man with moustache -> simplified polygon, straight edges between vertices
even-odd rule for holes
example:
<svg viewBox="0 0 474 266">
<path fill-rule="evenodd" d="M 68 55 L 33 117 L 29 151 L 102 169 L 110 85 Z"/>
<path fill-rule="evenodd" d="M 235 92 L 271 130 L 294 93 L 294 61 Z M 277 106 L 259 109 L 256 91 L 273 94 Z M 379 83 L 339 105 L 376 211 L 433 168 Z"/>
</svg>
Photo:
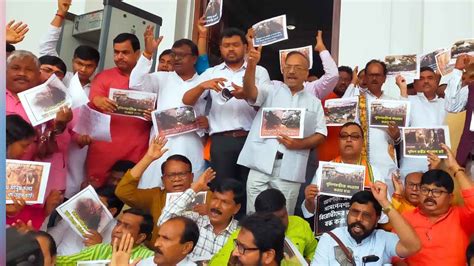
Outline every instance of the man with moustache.
<svg viewBox="0 0 474 266">
<path fill-rule="evenodd" d="M 396 99 L 387 95 L 382 91 L 382 87 L 386 80 L 387 70 L 385 63 L 377 60 L 371 60 L 366 64 L 365 71 L 365 77 L 364 79 L 367 84 L 367 89 L 358 88 L 356 93 L 346 93 L 343 98 L 358 95 L 359 101 L 358 105 L 359 111 L 359 120 L 364 132 L 364 145 L 362 151 L 362 158 L 368 160 L 370 164 L 378 169 L 385 178 L 385 183 L 392 186 L 390 177 L 397 169 L 395 149 L 395 145 L 401 142 L 400 131 L 393 123 L 390 123 L 387 129 L 371 127 L 369 125 L 368 109 L 372 101 L 377 99 L 392 100 Z M 389 187 L 390 192 L 394 188 Z"/>
<path fill-rule="evenodd" d="M 374 255 L 378 257 L 377 261 L 379 265 L 391 262 L 392 256 L 408 257 L 420 250 L 421 246 L 419 238 L 416 235 L 414 230 L 410 225 L 392 206 L 387 198 L 387 186 L 383 183 L 378 181 L 371 185 L 371 191 L 360 191 L 353 195 L 350 201 L 350 205 L 347 220 L 347 226 L 337 228 L 321 236 L 313 259 L 310 265 L 364 265 L 363 258 L 367 256 Z M 396 234 L 384 231 L 380 229 L 376 229 L 377 223 L 381 215 L 382 210 L 388 216 Z M 338 242 L 342 243 L 351 255 L 350 258 Z"/>
<path fill-rule="evenodd" d="M 107 180 L 108 172 L 114 163 L 120 160 L 128 160 L 136 163 L 145 153 L 147 149 L 151 122 L 129 116 L 115 115 L 111 114 L 110 129 L 112 138 L 112 142 L 98 141 L 93 141 L 89 146 L 86 162 L 86 169 L 89 182 L 95 187 L 99 187 L 105 184 Z M 121 33 L 113 39 L 114 61 L 116 67 L 104 70 L 95 77 L 91 85 L 91 89 L 89 97 L 91 101 L 89 105 L 93 108 L 103 113 L 113 113 L 117 108 L 117 103 L 109 98 L 109 94 L 110 88 L 123 89 L 128 90 L 130 74 L 135 66 L 140 55 L 140 43 L 138 39 L 134 34 L 126 33 Z"/>
<path fill-rule="evenodd" d="M 198 48 L 190 39 L 180 39 L 173 43 L 172 50 L 174 57 L 174 71 L 170 72 L 149 72 L 153 63 L 152 57 L 162 40 L 162 36 L 155 39 L 153 26 L 147 26 L 144 36 L 145 48 L 130 76 L 130 88 L 142 91 L 152 92 L 157 94 L 157 111 L 164 111 L 172 108 L 183 107 L 182 97 L 187 91 L 198 83 L 198 75 L 194 66 L 198 57 Z M 192 171 L 198 176 L 204 172 L 205 168 L 204 162 L 202 154 L 203 146 L 201 138 L 204 134 L 203 130 L 200 130 L 169 137 L 165 147 L 169 150 L 169 153 L 154 161 L 143 174 L 139 186 L 141 188 L 152 188 L 161 186 L 161 180 L 156 176 L 162 176 L 161 165 L 171 154 L 180 154 L 188 158 L 191 162 L 193 167 Z M 197 121 L 200 128 L 204 129 L 208 127 L 207 119 L 204 115 L 206 102 L 203 100 L 193 107 L 197 117 Z M 150 135 L 150 139 L 159 134 L 153 127 Z"/>
<path fill-rule="evenodd" d="M 372 183 L 376 181 L 385 181 L 379 171 L 364 159 L 362 157 L 362 150 L 364 143 L 364 134 L 360 125 L 354 122 L 348 122 L 343 125 L 338 133 L 338 143 L 337 143 L 340 156 L 333 158 L 332 162 L 350 164 L 356 164 L 365 166 L 365 180 L 364 187 L 369 188 Z M 316 208 L 315 203 L 315 197 L 319 194 L 318 181 L 317 179 L 321 174 L 322 169 L 319 167 L 310 185 L 305 188 L 305 199 L 302 204 L 301 208 L 305 218 L 309 218 L 313 216 Z"/>
<path fill-rule="evenodd" d="M 185 156 L 179 155 L 173 155 L 167 158 L 161 165 L 163 175 L 161 177 L 164 188 L 158 187 L 147 189 L 142 189 L 138 188 L 140 180 L 145 169 L 154 161 L 160 158 L 166 151 L 164 148 L 166 141 L 163 137 L 155 137 L 150 144 L 147 152 L 139 162 L 122 177 L 117 186 L 115 192 L 118 197 L 129 206 L 147 211 L 153 216 L 153 228 L 151 240 L 149 246 L 152 246 L 158 236 L 158 220 L 166 203 L 166 197 L 167 193 L 178 192 L 183 192 L 189 189 L 193 180 L 192 163 Z M 208 192 L 207 199 L 211 196 Z"/>
<path fill-rule="evenodd" d="M 409 120 L 409 127 L 430 127 L 441 126 L 445 124 L 446 112 L 444 108 L 445 104 L 445 100 L 443 98 L 439 98 L 436 93 L 439 84 L 439 80 L 433 69 L 429 67 L 422 67 L 420 70 L 420 78 L 414 81 L 414 87 L 417 92 L 417 95 L 408 95 L 406 80 L 403 76 L 399 75 L 396 78 L 396 83 L 400 89 L 401 100 L 407 100 L 410 102 L 411 108 Z M 425 158 L 407 158 L 402 155 L 400 162 L 400 173 L 403 177 L 413 172 L 426 172 L 428 169 L 428 164 Z"/>
<path fill-rule="evenodd" d="M 63 265 L 76 265 L 78 261 L 103 260 L 111 259 L 113 250 L 112 243 L 116 241 L 120 242 L 121 238 L 126 236 L 127 232 L 134 239 L 132 251 L 131 249 L 131 259 L 134 260 L 138 258 L 144 259 L 153 256 L 153 251 L 150 250 L 143 245 L 144 241 L 149 239 L 151 236 L 151 232 L 153 225 L 151 216 L 142 210 L 132 208 L 124 211 L 117 219 L 116 226 L 112 229 L 111 243 L 104 243 L 98 244 L 85 248 L 80 252 L 72 255 L 64 256 L 58 256 L 56 260 L 56 265 L 60 266 Z"/>
<path fill-rule="evenodd" d="M 224 62 L 214 67 L 207 69 L 199 78 L 199 84 L 185 93 L 183 97 L 183 103 L 189 105 L 195 105 L 199 99 L 210 98 L 212 104 L 209 113 L 209 131 L 211 138 L 211 145 L 210 150 L 211 160 L 211 164 L 216 173 L 216 181 L 225 178 L 232 178 L 240 182 L 245 187 L 249 169 L 236 163 L 246 139 L 256 112 L 245 100 L 238 99 L 231 94 L 229 99 L 223 98 L 228 90 L 233 90 L 232 83 L 241 86 L 244 74 L 247 67 L 247 62 L 245 58 L 248 44 L 244 32 L 235 28 L 227 28 L 222 32 L 219 46 L 221 55 Z M 256 84 L 262 84 L 269 81 L 269 75 L 265 68 L 257 65 L 256 72 Z M 239 212 L 245 213 L 245 203 Z"/>
<path fill-rule="evenodd" d="M 457 162 L 453 153 L 446 145 L 442 144 L 442 147 L 447 153 L 446 165 L 458 184 L 464 201 L 464 206 L 452 206 L 454 182 L 449 174 L 442 170 L 431 170 L 423 174 L 420 185 L 420 198 L 418 207 L 412 211 L 403 213 L 403 215 L 413 227 L 421 241 L 422 247 L 421 251 L 411 257 L 401 256 L 406 258 L 405 262 L 409 265 L 466 265 L 465 251 L 469 243 L 470 238 L 474 232 L 474 185 L 470 178 L 466 175 L 465 170 Z"/>
<path fill-rule="evenodd" d="M 224 179 L 216 182 L 213 188 L 210 201 L 207 205 L 207 214 L 203 215 L 193 212 L 185 211 L 187 206 L 194 200 L 197 193 L 208 189 L 207 184 L 216 176 L 212 169 L 208 169 L 197 181 L 191 184 L 191 188 L 187 189 L 184 193 L 171 203 L 166 205 L 158 222 L 159 227 L 172 217 L 179 216 L 185 216 L 195 221 L 199 228 L 200 233 L 200 237 L 193 251 L 190 255 L 191 258 L 199 258 L 208 260 L 221 249 L 233 232 L 237 229 L 238 223 L 233 217 L 237 214 L 244 199 L 245 195 L 244 191 L 241 185 L 238 181 L 231 179 Z"/>
</svg>

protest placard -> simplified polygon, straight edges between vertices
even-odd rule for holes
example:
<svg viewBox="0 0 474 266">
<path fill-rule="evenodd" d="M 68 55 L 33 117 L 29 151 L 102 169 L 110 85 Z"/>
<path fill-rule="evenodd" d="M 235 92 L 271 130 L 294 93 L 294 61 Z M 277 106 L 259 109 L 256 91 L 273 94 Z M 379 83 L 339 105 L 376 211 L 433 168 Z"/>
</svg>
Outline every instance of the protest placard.
<svg viewBox="0 0 474 266">
<path fill-rule="evenodd" d="M 155 131 L 168 137 L 173 136 L 184 134 L 198 130 L 198 125 L 196 119 L 196 114 L 193 107 L 189 106 L 178 107 L 159 111 L 157 110 L 152 113 L 152 119 Z"/>
<path fill-rule="evenodd" d="M 144 120 L 144 115 L 145 111 L 150 110 L 154 110 L 156 102 L 157 97 L 156 93 L 145 92 L 132 90 L 127 90 L 117 89 L 111 88 L 109 92 L 109 98 L 113 100 L 117 103 L 117 108 L 114 114 L 124 115 L 129 116 L 133 116 Z"/>
<path fill-rule="evenodd" d="M 43 204 L 50 168 L 50 163 L 32 161 L 14 160 L 6 159 L 6 188 L 5 192 L 7 204 L 13 204 L 12 197 L 24 199 L 27 204 Z"/>
<path fill-rule="evenodd" d="M 304 133 L 305 108 L 269 108 L 265 107 L 262 111 L 262 116 L 260 130 L 260 138 L 277 138 L 280 134 L 285 135 L 289 137 L 296 138 L 302 138 Z"/>
</svg>

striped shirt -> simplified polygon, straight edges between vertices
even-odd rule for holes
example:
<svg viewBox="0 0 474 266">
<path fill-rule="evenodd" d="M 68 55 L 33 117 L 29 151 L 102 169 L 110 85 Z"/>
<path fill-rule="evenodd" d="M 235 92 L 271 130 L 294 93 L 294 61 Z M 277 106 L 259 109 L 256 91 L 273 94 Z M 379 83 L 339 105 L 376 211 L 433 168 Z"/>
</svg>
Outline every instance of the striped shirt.
<svg viewBox="0 0 474 266">
<path fill-rule="evenodd" d="M 112 244 L 101 243 L 87 248 L 78 253 L 72 255 L 66 256 L 58 256 L 56 260 L 56 265 L 61 266 L 76 266 L 78 261 L 103 260 L 111 259 L 112 255 Z M 132 249 L 131 260 L 133 260 L 136 258 L 142 258 L 142 259 L 150 257 L 154 255 L 154 252 L 150 250 L 143 245 L 139 245 Z"/>
<path fill-rule="evenodd" d="M 189 218 L 196 222 L 200 232 L 199 240 L 189 257 L 196 258 L 196 257 L 209 259 L 221 249 L 227 241 L 230 236 L 238 227 L 238 221 L 233 219 L 230 222 L 224 230 L 217 234 L 214 233 L 214 229 L 207 215 L 199 215 L 198 213 L 189 211 L 184 211 L 188 205 L 194 200 L 196 193 L 191 189 L 187 189 L 186 191 L 170 204 L 166 205 L 158 222 L 158 226 L 159 226 L 171 218 L 177 216 L 184 216 Z"/>
</svg>

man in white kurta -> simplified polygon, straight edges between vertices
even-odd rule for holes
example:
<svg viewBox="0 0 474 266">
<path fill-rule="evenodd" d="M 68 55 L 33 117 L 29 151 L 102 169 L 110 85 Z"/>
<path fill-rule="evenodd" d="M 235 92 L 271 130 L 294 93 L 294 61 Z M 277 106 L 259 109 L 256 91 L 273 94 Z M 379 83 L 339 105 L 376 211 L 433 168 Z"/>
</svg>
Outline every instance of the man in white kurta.
<svg viewBox="0 0 474 266">
<path fill-rule="evenodd" d="M 445 103 L 443 98 L 439 98 L 436 93 L 439 81 L 434 71 L 429 67 L 422 67 L 420 70 L 420 78 L 414 81 L 414 87 L 417 92 L 417 95 L 407 95 L 407 85 L 405 80 L 402 76 L 398 76 L 396 80 L 401 92 L 401 100 L 409 100 L 411 107 L 409 122 L 409 127 L 432 127 L 441 126 L 445 124 L 444 122 L 446 114 L 444 107 Z M 400 163 L 400 173 L 402 177 L 414 172 L 424 172 L 428 171 L 428 163 L 426 158 L 412 158 L 404 157 L 402 152 Z"/>
<path fill-rule="evenodd" d="M 147 37 L 145 37 L 146 47 L 144 52 L 138 61 L 130 76 L 130 88 L 133 89 L 157 93 L 157 110 L 160 111 L 178 107 L 184 106 L 182 99 L 185 92 L 198 84 L 198 75 L 194 69 L 194 65 L 197 59 L 198 53 L 196 45 L 191 41 L 186 39 L 182 39 L 175 42 L 172 48 L 175 59 L 174 72 L 155 72 L 149 73 L 153 62 L 151 61 L 153 49 L 147 42 Z M 149 188 L 161 186 L 161 165 L 170 155 L 179 154 L 186 156 L 192 163 L 192 170 L 196 177 L 200 176 L 205 167 L 202 153 L 203 145 L 200 137 L 201 131 L 195 131 L 179 135 L 169 137 L 165 147 L 169 150 L 166 154 L 151 164 L 144 173 L 140 181 L 139 188 Z M 194 106 L 197 117 L 204 115 L 205 101 L 202 101 Z M 158 133 L 153 129 L 151 132 L 151 139 Z M 153 38 L 153 33 L 149 31 L 151 35 L 151 42 L 155 41 Z"/>
</svg>

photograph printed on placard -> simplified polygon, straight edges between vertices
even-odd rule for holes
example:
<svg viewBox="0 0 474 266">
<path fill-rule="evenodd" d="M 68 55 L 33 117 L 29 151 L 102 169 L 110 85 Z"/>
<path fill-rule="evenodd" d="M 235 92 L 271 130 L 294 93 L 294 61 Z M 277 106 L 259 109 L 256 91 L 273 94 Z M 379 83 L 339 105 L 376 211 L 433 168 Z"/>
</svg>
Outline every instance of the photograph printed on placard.
<svg viewBox="0 0 474 266">
<path fill-rule="evenodd" d="M 345 164 L 341 163 L 325 162 L 321 161 L 319 165 L 321 168 L 321 175 L 318 179 L 319 183 L 318 187 L 321 195 L 327 195 L 350 198 L 355 193 L 364 189 L 365 175 L 365 167 L 360 165 Z"/>
<path fill-rule="evenodd" d="M 429 67 L 434 70 L 432 71 L 437 71 L 436 56 L 439 53 L 443 52 L 444 50 L 442 47 L 441 49 L 437 49 L 431 52 L 424 54 L 419 55 L 420 68 L 425 67 Z"/>
<path fill-rule="evenodd" d="M 387 68 L 387 76 L 403 75 L 407 77 L 418 78 L 419 76 L 419 63 L 418 58 L 416 54 L 411 54 L 409 55 L 390 55 L 385 57 L 385 61 Z"/>
<path fill-rule="evenodd" d="M 386 100 L 375 100 L 370 103 L 369 113 L 370 123 L 370 127 L 388 127 L 390 122 L 394 122 L 399 127 L 404 127 L 408 126 L 410 110 L 410 102 L 406 101 Z"/>
<path fill-rule="evenodd" d="M 461 40 L 454 43 L 451 48 L 451 57 L 455 60 L 458 56 L 463 54 L 474 55 L 474 39 L 464 39 L 466 40 Z"/>
<path fill-rule="evenodd" d="M 447 49 L 444 50 L 436 55 L 436 61 L 438 72 L 439 73 L 444 76 L 449 74 L 453 71 L 455 63 L 455 62 L 456 61 L 451 59 L 451 50 Z"/>
<path fill-rule="evenodd" d="M 253 41 L 255 46 L 263 45 L 262 46 L 268 45 L 284 40 L 288 39 L 286 20 L 286 15 L 277 16 L 269 19 L 264 20 L 253 25 L 254 33 L 255 33 Z"/>
<path fill-rule="evenodd" d="M 352 98 L 330 99 L 326 100 L 324 104 L 324 108 L 326 121 L 326 126 L 341 126 L 348 122 L 355 122 L 358 118 L 358 97 L 350 97 Z"/>
<path fill-rule="evenodd" d="M 445 143 L 449 148 L 450 144 L 449 131 L 447 127 L 443 126 L 442 127 L 420 128 L 422 127 L 410 128 L 402 128 L 402 132 L 404 141 L 404 157 L 427 157 L 429 153 L 437 154 L 436 155 L 441 158 L 446 158 L 447 156 L 446 152 L 442 149 L 441 144 Z"/>
<path fill-rule="evenodd" d="M 6 203 L 9 204 L 13 203 L 12 197 L 24 199 L 27 204 L 43 204 L 50 168 L 50 163 L 18 160 L 11 160 L 7 159 L 6 162 L 6 190 L 5 188 Z"/>
<path fill-rule="evenodd" d="M 188 204 L 185 210 L 188 211 L 193 211 L 193 207 L 197 205 L 198 204 L 205 204 L 206 202 L 207 192 L 203 191 L 197 193 L 193 201 L 192 202 Z M 167 205 L 173 202 L 180 196 L 185 192 L 174 192 L 172 193 L 167 193 L 166 196 L 166 205 Z"/>
<path fill-rule="evenodd" d="M 193 107 L 189 106 L 183 106 L 159 111 L 157 110 L 152 113 L 152 118 L 154 127 L 157 133 L 167 136 L 172 136 L 184 134 L 198 130 L 198 126 L 196 118 L 196 114 Z"/>
<path fill-rule="evenodd" d="M 145 111 L 150 110 L 154 110 L 157 98 L 156 93 L 144 92 L 132 90 L 127 90 L 115 89 L 111 88 L 109 94 L 109 98 L 116 102 L 117 108 L 114 114 L 138 117 L 139 118 L 144 119 L 144 115 Z"/>
<path fill-rule="evenodd" d="M 224 0 L 210 0 L 207 6 L 204 16 L 206 21 L 205 23 L 205 27 L 208 27 L 217 24 L 220 20 L 222 16 L 222 1 Z"/>
<path fill-rule="evenodd" d="M 262 116 L 260 132 L 260 138 L 276 138 L 281 135 L 285 135 L 289 137 L 298 138 L 303 138 L 304 125 L 305 109 L 301 108 L 263 108 L 262 112 Z"/>
</svg>

